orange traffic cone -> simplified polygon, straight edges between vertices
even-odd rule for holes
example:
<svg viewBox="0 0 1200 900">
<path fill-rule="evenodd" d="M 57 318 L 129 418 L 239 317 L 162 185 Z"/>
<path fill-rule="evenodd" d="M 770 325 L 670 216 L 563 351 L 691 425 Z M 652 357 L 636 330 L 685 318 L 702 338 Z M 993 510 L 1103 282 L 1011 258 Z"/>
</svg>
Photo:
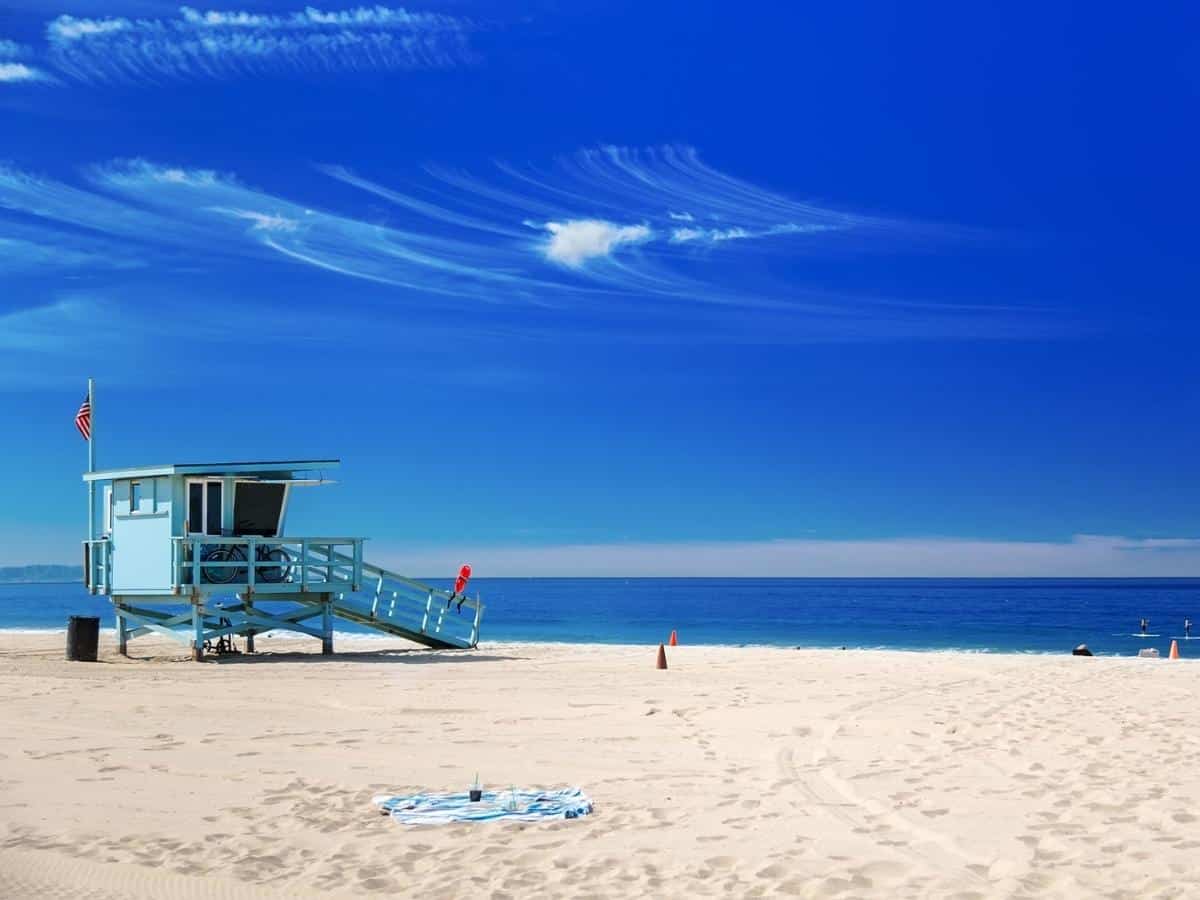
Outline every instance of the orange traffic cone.
<svg viewBox="0 0 1200 900">
<path fill-rule="evenodd" d="M 1169 657 L 1171 659 L 1179 659 L 1180 655 L 1177 640 L 1172 640 L 1170 648 Z"/>
<path fill-rule="evenodd" d="M 678 645 L 677 634 L 676 630 L 672 630 L 669 640 L 669 645 L 673 647 Z"/>
<path fill-rule="evenodd" d="M 656 662 L 656 669 L 663 670 L 668 669 L 664 645 L 660 643 L 658 650 Z"/>
</svg>

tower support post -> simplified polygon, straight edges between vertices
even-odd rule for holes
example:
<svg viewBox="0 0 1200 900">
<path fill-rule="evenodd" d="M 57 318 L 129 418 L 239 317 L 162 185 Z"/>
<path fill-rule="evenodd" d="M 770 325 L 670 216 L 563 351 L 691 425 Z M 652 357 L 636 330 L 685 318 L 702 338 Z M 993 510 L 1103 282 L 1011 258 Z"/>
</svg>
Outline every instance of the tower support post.
<svg viewBox="0 0 1200 900">
<path fill-rule="evenodd" d="M 249 591 L 243 597 L 244 613 L 248 620 L 254 615 L 253 596 Z M 245 638 L 246 642 L 246 653 L 255 653 L 255 631 L 252 626 L 246 632 Z"/>
<path fill-rule="evenodd" d="M 117 638 L 118 650 L 119 655 L 128 657 L 128 652 L 127 648 L 128 642 L 128 632 L 126 619 L 120 602 L 120 598 L 114 596 L 113 600 L 114 604 L 116 634 Z"/>
<path fill-rule="evenodd" d="M 333 655 L 332 606 L 331 595 L 327 593 L 322 595 L 321 605 L 322 609 L 322 655 Z"/>
<path fill-rule="evenodd" d="M 193 596 L 192 603 L 192 622 L 193 634 L 191 655 L 193 661 L 202 661 L 204 657 L 204 645 L 202 605 L 199 596 Z"/>
</svg>

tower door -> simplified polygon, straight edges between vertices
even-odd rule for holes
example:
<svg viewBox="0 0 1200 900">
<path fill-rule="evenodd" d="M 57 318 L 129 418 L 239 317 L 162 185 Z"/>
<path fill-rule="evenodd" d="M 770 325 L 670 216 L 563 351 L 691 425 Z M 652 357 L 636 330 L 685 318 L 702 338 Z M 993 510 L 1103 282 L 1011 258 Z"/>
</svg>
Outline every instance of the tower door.
<svg viewBox="0 0 1200 900">
<path fill-rule="evenodd" d="M 188 505 L 187 528 L 189 534 L 220 536 L 222 531 L 223 482 L 219 480 L 204 480 L 196 479 L 188 481 Z"/>
</svg>

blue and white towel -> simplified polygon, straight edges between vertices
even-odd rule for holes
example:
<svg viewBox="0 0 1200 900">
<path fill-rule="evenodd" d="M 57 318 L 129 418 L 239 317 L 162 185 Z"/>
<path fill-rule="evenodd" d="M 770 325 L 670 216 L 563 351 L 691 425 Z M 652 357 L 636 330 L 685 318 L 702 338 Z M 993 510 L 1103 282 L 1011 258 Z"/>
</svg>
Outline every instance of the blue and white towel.
<svg viewBox="0 0 1200 900">
<path fill-rule="evenodd" d="M 402 796 L 382 794 L 373 797 L 372 802 L 385 814 L 405 825 L 437 825 L 453 823 L 500 820 L 527 822 L 576 818 L 593 812 L 592 800 L 577 787 L 544 791 L 513 789 L 483 792 L 480 801 L 471 802 L 467 793 L 421 794 Z"/>
</svg>

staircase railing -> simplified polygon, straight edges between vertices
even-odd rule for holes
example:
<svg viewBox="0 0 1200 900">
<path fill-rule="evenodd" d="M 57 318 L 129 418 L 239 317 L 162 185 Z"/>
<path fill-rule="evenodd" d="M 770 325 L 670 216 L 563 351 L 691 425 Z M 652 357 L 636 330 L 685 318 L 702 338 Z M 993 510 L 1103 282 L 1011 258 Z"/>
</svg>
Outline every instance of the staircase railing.
<svg viewBox="0 0 1200 900">
<path fill-rule="evenodd" d="M 363 578 L 362 592 L 338 594 L 337 612 L 370 625 L 388 626 L 420 642 L 423 636 L 432 644 L 462 647 L 475 647 L 478 642 L 484 605 L 479 597 L 454 596 L 448 591 L 436 588 L 363 560 L 361 567 Z M 331 554 L 334 562 L 346 562 L 348 557 L 334 550 Z"/>
</svg>

